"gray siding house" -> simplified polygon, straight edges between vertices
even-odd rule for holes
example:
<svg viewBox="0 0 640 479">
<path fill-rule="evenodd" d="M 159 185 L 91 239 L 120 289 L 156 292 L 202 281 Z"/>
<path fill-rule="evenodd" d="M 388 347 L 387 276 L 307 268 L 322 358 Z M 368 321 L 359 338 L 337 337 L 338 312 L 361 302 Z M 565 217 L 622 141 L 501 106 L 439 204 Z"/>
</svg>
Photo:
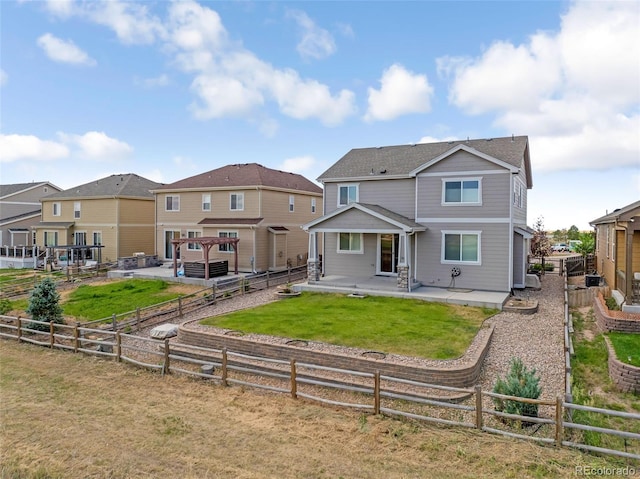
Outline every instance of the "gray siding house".
<svg viewBox="0 0 640 479">
<path fill-rule="evenodd" d="M 396 276 L 399 290 L 411 290 L 420 285 L 445 288 L 452 287 L 479 290 L 508 292 L 515 288 L 524 288 L 530 231 L 527 227 L 527 192 L 532 186 L 528 139 L 525 135 L 512 137 L 355 149 L 350 151 L 317 179 L 324 184 L 324 216 L 303 226 L 309 234 L 309 281 L 320 282 L 329 277 L 369 278 L 373 276 Z"/>
</svg>

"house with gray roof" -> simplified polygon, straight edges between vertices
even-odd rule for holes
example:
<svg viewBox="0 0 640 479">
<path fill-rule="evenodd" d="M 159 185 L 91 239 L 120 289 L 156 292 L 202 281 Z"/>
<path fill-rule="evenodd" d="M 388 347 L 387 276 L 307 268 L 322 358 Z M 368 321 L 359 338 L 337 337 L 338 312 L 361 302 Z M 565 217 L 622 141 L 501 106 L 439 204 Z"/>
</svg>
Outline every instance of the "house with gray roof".
<svg viewBox="0 0 640 479">
<path fill-rule="evenodd" d="M 39 182 L 8 184 L 0 184 L 0 267 L 6 267 L 25 268 L 34 266 L 34 249 L 35 243 L 33 239 L 32 227 L 40 221 L 41 209 L 40 198 L 62 190 L 48 181 Z"/>
<path fill-rule="evenodd" d="M 432 287 L 509 292 L 514 288 L 524 288 L 530 231 L 527 227 L 527 192 L 532 186 L 528 139 L 524 136 L 352 149 L 317 179 L 324 185 L 323 204 L 325 215 L 302 226 L 309 234 L 309 281 L 326 284 L 346 278 L 352 285 L 373 277 L 394 277 L 399 290 L 410 291 L 422 285 Z"/>
<path fill-rule="evenodd" d="M 41 221 L 34 227 L 37 244 L 49 248 L 58 247 L 58 251 L 65 251 L 59 246 L 95 246 L 101 248 L 69 248 L 81 252 L 82 258 L 105 262 L 112 262 L 124 257 L 130 257 L 139 251 L 151 256 L 155 251 L 155 197 L 150 191 L 162 185 L 135 174 L 130 173 L 112 175 L 48 195 L 41 200 L 42 210 Z"/>
</svg>

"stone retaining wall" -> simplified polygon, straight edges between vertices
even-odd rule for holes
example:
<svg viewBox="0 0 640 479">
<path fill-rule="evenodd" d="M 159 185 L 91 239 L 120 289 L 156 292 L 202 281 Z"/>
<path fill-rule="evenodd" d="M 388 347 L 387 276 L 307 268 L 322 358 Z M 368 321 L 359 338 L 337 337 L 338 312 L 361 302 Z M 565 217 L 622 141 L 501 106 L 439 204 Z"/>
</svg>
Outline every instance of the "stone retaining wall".
<svg viewBox="0 0 640 479">
<path fill-rule="evenodd" d="M 605 337 L 605 341 L 608 349 L 608 365 L 609 375 L 617 388 L 623 392 L 629 392 L 640 393 L 640 368 L 629 364 L 624 363 L 618 359 L 614 349 L 608 337 Z"/>
<path fill-rule="evenodd" d="M 606 332 L 614 331 L 640 333 L 640 314 L 609 310 L 602 294 L 598 294 L 594 299 L 593 306 L 596 322 L 601 331 Z"/>
<path fill-rule="evenodd" d="M 237 353 L 288 361 L 294 359 L 298 362 L 371 373 L 378 371 L 383 375 L 433 384 L 464 388 L 473 386 L 477 383 L 485 357 L 488 352 L 493 332 L 493 325 L 489 329 L 488 334 L 484 334 L 474 354 L 468 360 L 469 364 L 464 366 L 438 367 L 419 367 L 393 363 L 376 361 L 376 360 L 304 349 L 304 347 L 263 343 L 249 340 L 238 337 L 234 337 L 195 330 L 181 325 L 178 334 L 177 342 L 200 347 L 220 350 L 224 348 Z"/>
</svg>

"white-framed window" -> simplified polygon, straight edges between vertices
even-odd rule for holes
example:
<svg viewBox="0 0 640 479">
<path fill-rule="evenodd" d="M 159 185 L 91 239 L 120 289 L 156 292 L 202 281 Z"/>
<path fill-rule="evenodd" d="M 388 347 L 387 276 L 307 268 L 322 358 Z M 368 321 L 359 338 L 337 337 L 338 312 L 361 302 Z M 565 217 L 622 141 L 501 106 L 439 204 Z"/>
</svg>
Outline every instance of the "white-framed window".
<svg viewBox="0 0 640 479">
<path fill-rule="evenodd" d="M 61 214 L 61 203 L 57 202 L 53 202 L 55 203 L 52 203 L 52 215 L 55 216 L 60 216 Z"/>
<path fill-rule="evenodd" d="M 442 231 L 442 242 L 441 263 L 458 263 L 481 264 L 481 233 L 477 231 Z"/>
<path fill-rule="evenodd" d="M 95 231 L 92 233 L 92 237 L 93 245 L 102 245 L 102 235 L 101 231 Z"/>
<path fill-rule="evenodd" d="M 77 202 L 74 202 L 74 217 L 75 219 L 79 219 L 81 216 L 81 204 L 78 200 Z"/>
<path fill-rule="evenodd" d="M 58 232 L 56 231 L 45 231 L 44 234 L 44 240 L 45 246 L 51 247 L 52 246 L 57 246 L 58 244 Z"/>
<path fill-rule="evenodd" d="M 36 245 L 37 243 L 37 231 L 33 230 L 35 231 L 32 231 L 32 245 Z"/>
<path fill-rule="evenodd" d="M 197 243 L 187 243 L 187 249 L 193 251 L 197 250 L 201 250 L 201 244 Z M 202 235 L 200 231 L 187 231 L 187 238 L 198 238 Z"/>
<path fill-rule="evenodd" d="M 222 238 L 236 238 L 239 236 L 238 235 L 237 231 L 219 231 L 218 236 Z M 219 247 L 219 251 L 222 252 L 233 252 L 234 248 L 232 244 L 220 244 Z"/>
<path fill-rule="evenodd" d="M 363 254 L 363 237 L 362 233 L 338 233 L 338 239 L 337 252 L 345 254 Z"/>
<path fill-rule="evenodd" d="M 443 179 L 442 200 L 443 205 L 481 205 L 481 178 L 468 178 L 466 179 Z"/>
<path fill-rule="evenodd" d="M 316 198 L 312 198 L 311 201 L 311 213 L 316 213 Z"/>
<path fill-rule="evenodd" d="M 211 198 L 211 194 L 209 193 L 205 193 L 203 194 L 202 195 L 202 211 L 211 211 L 211 205 L 212 207 Z"/>
<path fill-rule="evenodd" d="M 180 211 L 180 196 L 178 195 L 166 195 L 165 198 L 165 211 Z"/>
<path fill-rule="evenodd" d="M 74 244 L 78 246 L 84 246 L 88 243 L 86 242 L 87 236 L 86 232 L 82 231 L 78 231 L 74 232 Z"/>
<path fill-rule="evenodd" d="M 244 210 L 244 193 L 231 193 L 230 196 L 230 210 L 234 211 L 235 210 L 239 211 Z"/>
<path fill-rule="evenodd" d="M 293 195 L 289 195 L 289 212 L 294 212 L 295 208 L 295 196 Z"/>
<path fill-rule="evenodd" d="M 513 201 L 513 205 L 522 209 L 524 205 L 524 194 L 525 190 L 523 182 L 517 177 L 514 182 Z"/>
<path fill-rule="evenodd" d="M 345 206 L 351 203 L 359 201 L 359 184 L 343 184 L 338 186 L 338 206 Z"/>
</svg>

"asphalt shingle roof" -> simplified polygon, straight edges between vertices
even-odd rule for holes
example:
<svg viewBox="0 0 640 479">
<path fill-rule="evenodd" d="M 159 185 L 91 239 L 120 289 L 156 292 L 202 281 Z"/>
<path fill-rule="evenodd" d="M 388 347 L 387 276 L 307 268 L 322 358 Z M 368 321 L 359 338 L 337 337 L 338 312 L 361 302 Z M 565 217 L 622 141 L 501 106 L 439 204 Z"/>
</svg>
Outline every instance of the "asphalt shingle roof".
<svg viewBox="0 0 640 479">
<path fill-rule="evenodd" d="M 45 181 L 40 182 L 23 183 L 11 184 L 0 184 L 0 199 L 28 189 L 41 185 L 51 184 Z"/>
<path fill-rule="evenodd" d="M 135 174 L 130 173 L 128 174 L 116 174 L 81 185 L 46 196 L 46 199 L 64 199 L 94 197 L 137 197 L 152 198 L 155 196 L 149 191 L 158 188 L 161 184 L 139 176 Z"/>
<path fill-rule="evenodd" d="M 453 141 L 433 143 L 421 143 L 413 145 L 403 145 L 352 149 L 319 177 L 320 180 L 369 177 L 383 174 L 386 176 L 407 175 L 423 165 L 460 145 L 465 145 L 487 155 L 517 167 L 521 167 L 526 158 L 528 162 L 528 136 L 515 136 L 509 137 Z"/>
<path fill-rule="evenodd" d="M 256 163 L 232 164 L 197 175 L 157 188 L 157 190 L 169 190 L 196 189 L 259 186 L 304 191 L 322 194 L 322 188 L 301 175 L 268 168 Z"/>
<path fill-rule="evenodd" d="M 634 210 L 638 210 L 637 214 L 640 214 L 640 200 L 635 202 L 618 209 L 614 210 L 613 212 L 591 221 L 590 222 L 591 225 L 607 223 L 611 223 L 618 219 L 624 218 L 629 214 L 634 212 Z"/>
</svg>

